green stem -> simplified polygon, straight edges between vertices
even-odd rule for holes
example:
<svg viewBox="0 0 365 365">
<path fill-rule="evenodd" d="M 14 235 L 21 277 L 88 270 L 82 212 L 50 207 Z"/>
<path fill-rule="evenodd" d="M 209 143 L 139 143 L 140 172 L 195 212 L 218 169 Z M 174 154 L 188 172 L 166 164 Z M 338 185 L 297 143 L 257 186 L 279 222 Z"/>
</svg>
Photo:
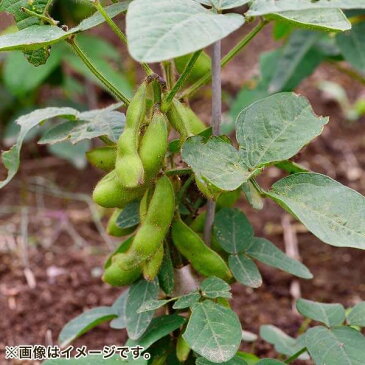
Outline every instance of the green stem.
<svg viewBox="0 0 365 365">
<path fill-rule="evenodd" d="M 175 169 L 167 170 L 166 173 L 167 176 L 175 176 L 188 175 L 192 173 L 192 169 L 188 168 L 184 168 L 180 169 Z"/>
<path fill-rule="evenodd" d="M 127 96 L 126 96 L 106 79 L 96 68 L 92 63 L 87 56 L 80 48 L 76 43 L 74 37 L 71 37 L 67 40 L 69 44 L 70 44 L 74 51 L 80 58 L 89 69 L 103 84 L 116 98 L 122 101 L 128 106 L 130 102 L 130 101 Z"/>
<path fill-rule="evenodd" d="M 356 80 L 362 84 L 365 85 L 365 77 L 353 69 L 348 68 L 343 66 L 337 61 L 328 60 L 330 61 L 327 62 L 334 66 L 337 70 L 347 75 Z"/>
<path fill-rule="evenodd" d="M 94 4 L 96 8 L 99 12 L 104 18 L 106 22 L 122 42 L 122 43 L 127 44 L 127 39 L 125 35 L 120 29 L 110 16 L 107 13 L 102 5 L 99 0 L 96 0 Z M 153 74 L 153 71 L 147 64 L 143 63 L 141 64 L 145 71 L 147 75 L 149 75 Z"/>
<path fill-rule="evenodd" d="M 25 13 L 31 16 L 37 17 L 38 18 L 44 22 L 54 26 L 55 26 L 59 23 L 57 21 L 43 14 L 39 14 L 27 8 L 23 7 L 20 9 Z"/>
<path fill-rule="evenodd" d="M 171 90 L 167 95 L 164 100 L 162 106 L 162 112 L 166 112 L 169 108 L 173 99 L 180 89 L 182 88 L 190 74 L 195 64 L 199 57 L 202 52 L 202 50 L 198 50 L 200 51 L 195 52 L 190 59 L 183 72 Z"/>
<path fill-rule="evenodd" d="M 306 352 L 307 350 L 308 349 L 304 348 L 302 349 L 293 355 L 284 362 L 285 364 L 289 364 L 299 358 L 299 356 Z"/>
<path fill-rule="evenodd" d="M 168 90 L 170 90 L 172 88 L 175 81 L 174 80 L 173 68 L 172 61 L 164 61 L 163 63 L 162 61 L 162 65 L 165 81 L 166 79 L 166 85 Z"/>
<path fill-rule="evenodd" d="M 109 146 L 114 146 L 115 144 L 109 137 L 105 136 L 100 136 L 99 139 L 105 144 Z"/>
<path fill-rule="evenodd" d="M 222 58 L 221 63 L 222 68 L 226 66 L 232 59 L 246 47 L 265 26 L 269 22 L 265 21 L 260 21 L 260 23 L 232 49 L 229 52 L 226 56 Z M 205 75 L 188 88 L 181 94 L 181 98 L 189 97 L 198 91 L 201 87 L 205 85 L 210 81 L 212 77 L 211 73 L 208 73 Z"/>
<path fill-rule="evenodd" d="M 267 195 L 267 194 L 261 187 L 253 177 L 251 180 L 250 178 L 250 181 L 254 187 L 262 197 L 266 197 Z"/>
</svg>

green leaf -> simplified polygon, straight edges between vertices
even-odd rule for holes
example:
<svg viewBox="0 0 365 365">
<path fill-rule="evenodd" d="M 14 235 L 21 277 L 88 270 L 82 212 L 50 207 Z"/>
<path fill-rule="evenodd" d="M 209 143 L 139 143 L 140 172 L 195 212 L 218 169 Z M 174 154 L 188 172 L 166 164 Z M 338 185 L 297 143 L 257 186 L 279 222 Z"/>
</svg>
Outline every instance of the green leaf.
<svg viewBox="0 0 365 365">
<path fill-rule="evenodd" d="M 192 292 L 180 297 L 174 304 L 173 307 L 173 309 L 183 309 L 191 307 L 199 301 L 200 297 L 200 296 L 199 292 L 195 291 L 193 292 Z"/>
<path fill-rule="evenodd" d="M 310 231 L 324 242 L 334 246 L 343 247 L 351 247 L 365 249 L 365 198 L 357 192 L 343 185 L 324 175 L 313 173 L 297 173 L 289 176 L 275 183 L 267 195 L 300 220 Z"/>
<path fill-rule="evenodd" d="M 252 176 L 253 172 L 250 172 L 243 162 L 238 152 L 235 148 L 220 137 L 211 137 L 205 144 L 201 136 L 196 136 L 188 139 L 183 145 L 182 154 L 183 160 L 191 167 L 198 178 L 204 179 L 218 188 L 225 190 L 231 191 L 235 190 L 245 182 Z"/>
<path fill-rule="evenodd" d="M 299 11 L 304 10 L 311 9 L 312 11 L 316 9 L 340 8 L 345 9 L 365 9 L 365 3 L 361 0 L 314 0 L 277 0 L 273 1 L 261 0 L 253 0 L 250 10 L 245 14 L 248 16 L 257 16 L 281 12 L 286 11 Z"/>
<path fill-rule="evenodd" d="M 162 300 L 153 299 L 143 303 L 141 307 L 137 309 L 137 313 L 141 313 L 145 312 L 154 311 L 162 307 L 166 304 L 173 300 L 174 299 Z"/>
<path fill-rule="evenodd" d="M 113 304 L 113 306 L 112 306 L 116 312 L 118 316 L 117 318 L 113 319 L 110 323 L 110 327 L 114 329 L 122 329 L 126 328 L 126 304 L 128 296 L 129 290 L 127 289 L 121 294 Z"/>
<path fill-rule="evenodd" d="M 253 228 L 244 213 L 238 209 L 230 208 L 223 208 L 216 214 L 214 224 L 214 234 L 220 245 L 227 253 L 235 254 L 243 251 L 251 245 L 254 233 Z"/>
<path fill-rule="evenodd" d="M 283 354 L 287 356 L 291 356 L 299 351 L 305 347 L 302 344 L 298 343 L 299 341 L 289 336 L 282 331 L 278 328 L 272 325 L 263 325 L 260 329 L 260 336 L 267 342 L 274 345 L 275 349 L 278 353 Z"/>
<path fill-rule="evenodd" d="M 246 254 L 259 261 L 265 264 L 282 270 L 298 277 L 306 279 L 310 279 L 314 277 L 313 276 L 306 266 L 300 262 L 291 258 L 284 253 L 273 244 L 269 241 L 263 238 L 254 238 L 252 244 L 246 252 Z"/>
<path fill-rule="evenodd" d="M 140 223 L 140 219 L 139 212 L 140 201 L 133 201 L 125 206 L 125 207 L 121 212 L 117 218 L 116 223 L 117 226 L 124 229 L 133 227 Z"/>
<path fill-rule="evenodd" d="M 33 25 L 37 25 L 42 24 L 42 20 L 35 16 L 30 15 L 23 10 L 23 8 L 30 10 L 38 14 L 43 15 L 47 15 L 49 9 L 52 4 L 52 0 L 35 0 L 31 2 L 24 0 L 2 0 L 0 3 L 0 12 L 5 11 L 13 15 L 17 25 L 18 29 L 22 30 L 27 28 Z M 35 66 L 39 66 L 45 64 L 49 56 L 49 50 L 46 46 L 45 48 L 37 50 L 25 52 L 25 55 L 29 63 L 33 64 Z"/>
<path fill-rule="evenodd" d="M 63 47 L 55 47 L 49 58 L 47 63 L 36 68 L 25 59 L 24 55 L 20 52 L 15 51 L 7 55 L 4 62 L 3 76 L 4 84 L 11 92 L 14 95 L 19 96 L 23 96 L 41 85 L 49 76 L 61 63 L 62 53 L 64 52 Z"/>
<path fill-rule="evenodd" d="M 224 362 L 220 362 L 220 364 L 225 365 L 247 365 L 247 362 L 238 356 L 235 356 L 235 357 L 228 361 Z M 196 361 L 195 365 L 211 365 L 216 364 L 216 362 L 212 362 L 208 360 L 203 357 L 199 357 Z"/>
<path fill-rule="evenodd" d="M 204 48 L 219 40 L 224 38 L 244 24 L 244 17 L 237 14 L 217 14 L 206 9 L 192 0 L 155 0 L 152 2 L 149 0 L 134 0 L 129 7 L 127 14 L 127 37 L 131 56 L 140 62 L 158 62 L 178 57 Z M 185 31 L 189 28 L 189 32 Z"/>
<path fill-rule="evenodd" d="M 125 346 L 141 346 L 146 350 L 153 344 L 162 338 L 166 336 L 181 327 L 184 323 L 186 319 L 176 314 L 171 315 L 167 315 L 154 318 L 145 333 L 137 340 L 128 340 Z"/>
<path fill-rule="evenodd" d="M 363 46 L 365 39 L 365 22 L 360 22 L 362 23 L 355 24 L 350 32 L 339 34 L 336 38 L 336 42 L 341 51 L 341 52 L 345 59 L 349 63 L 360 72 L 365 74 L 365 50 Z"/>
<path fill-rule="evenodd" d="M 76 112 L 72 121 L 67 122 L 60 124 L 55 127 L 48 130 L 40 140 L 38 144 L 52 144 L 64 141 L 68 141 L 74 144 L 86 139 L 92 139 L 101 136 L 108 136 L 112 141 L 117 142 L 118 139 L 123 130 L 125 121 L 125 115 L 115 110 L 122 106 L 122 102 L 117 104 L 113 104 L 106 108 L 93 110 L 80 113 Z"/>
<path fill-rule="evenodd" d="M 92 309 L 85 312 L 73 319 L 64 326 L 59 335 L 58 340 L 61 347 L 65 347 L 75 339 L 79 337 L 98 325 L 105 322 L 117 317 L 116 310 L 112 307 L 98 307 Z"/>
<path fill-rule="evenodd" d="M 278 360 L 274 359 L 263 359 L 256 363 L 258 364 L 255 365 L 284 365 L 286 364 Z"/>
<path fill-rule="evenodd" d="M 235 8 L 246 4 L 251 0 L 199 0 L 197 1 L 205 5 L 212 6 L 218 10 L 223 10 Z"/>
<path fill-rule="evenodd" d="M 208 360 L 214 362 L 224 362 L 233 358 L 237 351 L 241 341 L 241 325 L 237 316 L 232 310 L 217 304 L 209 300 L 196 304 L 192 309 L 192 314 L 189 320 L 186 330 L 183 335 L 184 339 L 194 351 Z"/>
<path fill-rule="evenodd" d="M 329 327 L 337 326 L 342 324 L 345 319 L 345 311 L 344 307 L 340 304 L 330 304 L 320 303 L 308 300 L 303 299 L 299 299 L 296 303 L 296 307 L 299 313 L 306 317 L 325 324 Z"/>
<path fill-rule="evenodd" d="M 346 18 L 345 14 L 339 9 L 318 9 L 314 12 L 311 8 L 306 10 L 296 11 L 287 11 L 279 13 L 273 14 L 271 18 L 295 24 L 297 26 L 306 28 L 322 30 L 327 31 L 345 31 L 351 29 L 351 25 L 350 21 Z"/>
<path fill-rule="evenodd" d="M 347 316 L 347 321 L 349 325 L 364 327 L 365 327 L 365 302 L 360 302 L 353 307 L 350 312 Z"/>
<path fill-rule="evenodd" d="M 152 299 L 156 299 L 158 294 L 159 289 L 158 285 L 156 281 L 150 282 L 143 280 L 141 280 L 131 286 L 128 297 L 126 305 L 127 331 L 129 338 L 133 340 L 137 340 L 143 335 L 150 324 L 154 315 L 154 311 L 139 313 L 137 311 L 144 303 Z"/>
<path fill-rule="evenodd" d="M 0 188 L 4 187 L 15 175 L 18 170 L 20 161 L 20 153 L 23 142 L 28 132 L 45 121 L 53 118 L 60 117 L 74 120 L 71 122 L 67 122 L 67 127 L 58 127 L 57 132 L 50 136 L 51 132 L 40 141 L 41 143 L 58 142 L 66 140 L 76 143 L 84 139 L 93 138 L 103 135 L 107 135 L 115 141 L 121 132 L 121 125 L 124 120 L 124 115 L 113 110 L 121 106 L 120 102 L 104 109 L 103 109 L 86 112 L 81 113 L 75 109 L 67 107 L 61 108 L 52 107 L 36 110 L 17 119 L 16 123 L 20 125 L 21 129 L 18 135 L 16 144 L 9 150 L 2 153 L 2 160 L 5 167 L 8 171 L 8 175 L 6 179 L 0 182 Z M 81 119 L 84 122 L 76 122 Z"/>
<path fill-rule="evenodd" d="M 284 47 L 273 75 L 269 86 L 270 92 L 275 93 L 283 90 L 285 86 L 297 71 L 300 64 L 306 56 L 308 52 L 318 39 L 319 37 L 318 33 L 305 30 L 300 30 L 292 33 Z"/>
<path fill-rule="evenodd" d="M 281 93 L 270 96 L 255 103 L 243 110 L 239 115 L 236 122 L 237 133 L 236 133 L 237 139 L 240 145 L 240 155 L 245 164 L 252 168 L 263 166 L 271 163 L 289 159 L 299 152 L 302 148 L 321 133 L 325 124 L 328 122 L 328 118 L 317 117 L 314 113 L 307 99 L 292 93 Z"/>
<path fill-rule="evenodd" d="M 203 296 L 214 299 L 217 298 L 231 298 L 232 296 L 231 291 L 230 293 L 231 288 L 229 284 L 228 284 L 223 280 L 219 278 L 215 277 L 210 277 L 206 279 L 200 284 L 200 289 L 201 291 Z"/>
<path fill-rule="evenodd" d="M 90 29 L 104 22 L 104 18 L 98 13 L 97 13 L 82 22 L 77 26 L 67 31 L 65 31 L 56 26 L 46 25 L 33 25 L 17 32 L 0 36 L 0 51 L 13 50 L 34 50 L 51 45 L 67 38 L 76 33 Z M 128 0 L 111 5 L 105 9 L 110 16 L 113 17 L 125 11 L 129 4 Z"/>
<path fill-rule="evenodd" d="M 332 329 L 328 329 L 322 326 L 318 326 L 308 330 L 305 335 L 305 342 L 308 350 L 316 365 L 323 365 L 327 364 L 336 365 L 342 365 L 346 364 L 351 365 L 361 365 L 364 363 L 365 353 L 365 337 L 358 331 L 348 327 L 341 327 Z"/>
<path fill-rule="evenodd" d="M 239 254 L 237 255 L 230 255 L 228 261 L 230 270 L 231 270 L 233 275 L 237 281 L 249 287 L 256 288 L 260 287 L 262 284 L 262 278 L 260 273 L 257 267 L 253 261 L 248 257 L 243 254 Z"/>
<path fill-rule="evenodd" d="M 259 360 L 259 358 L 255 355 L 254 354 L 240 351 L 237 354 L 237 356 L 245 360 L 247 364 L 248 365 L 256 365 L 256 364 Z"/>
<path fill-rule="evenodd" d="M 171 295 L 174 289 L 175 285 L 175 276 L 174 269 L 169 250 L 165 248 L 164 252 L 164 256 L 160 270 L 158 275 L 159 283 L 161 288 L 167 295 Z"/>
</svg>

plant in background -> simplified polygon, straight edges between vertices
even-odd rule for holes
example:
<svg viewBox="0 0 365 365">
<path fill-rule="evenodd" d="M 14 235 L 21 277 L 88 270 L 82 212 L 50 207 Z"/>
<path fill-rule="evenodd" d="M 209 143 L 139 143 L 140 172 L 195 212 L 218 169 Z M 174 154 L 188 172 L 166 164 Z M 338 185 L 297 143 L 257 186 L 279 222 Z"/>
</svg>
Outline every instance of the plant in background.
<svg viewBox="0 0 365 365">
<path fill-rule="evenodd" d="M 272 20 L 295 27 L 337 32 L 349 30 L 352 25 L 340 9 L 365 9 L 363 0 L 278 0 L 274 2 L 263 0 L 201 0 L 147 0 L 121 1 L 104 8 L 97 0 L 92 2 L 97 12 L 71 29 L 63 30 L 49 15 L 49 2 L 35 1 L 30 5 L 24 1 L 22 12 L 18 1 L 2 0 L 0 9 L 14 14 L 20 31 L 0 37 L 0 51 L 23 50 L 31 63 L 44 63 L 55 43 L 67 42 L 80 59 L 118 101 L 105 109 L 82 112 L 70 107 L 40 109 L 19 118 L 20 131 L 16 145 L 1 155 L 9 175 L 0 185 L 5 186 L 18 171 L 21 146 L 27 133 L 46 120 L 57 117 L 68 120 L 53 128 L 41 139 L 42 143 L 56 143 L 67 140 L 73 143 L 99 137 L 106 146 L 88 152 L 88 161 L 107 172 L 94 189 L 93 198 L 100 206 L 116 209 L 108 225 L 108 232 L 117 236 L 129 235 L 106 260 L 103 280 L 114 286 L 131 285 L 112 306 L 92 309 L 68 323 L 58 338 L 63 347 L 101 322 L 110 321 L 112 329 L 126 328 L 129 338 L 125 346 L 143 346 L 144 356 L 134 361 L 130 352 L 128 362 L 159 364 L 194 363 L 202 365 L 212 363 L 273 365 L 288 364 L 299 358 L 311 358 L 318 365 L 361 364 L 365 358 L 365 340 L 360 328 L 365 325 L 364 302 L 346 312 L 341 305 L 298 300 L 299 313 L 322 324 L 306 330 L 295 340 L 272 326 L 262 326 L 261 336 L 274 345 L 277 351 L 285 356 L 285 360 L 263 359 L 238 351 L 243 337 L 240 321 L 230 306 L 230 285 L 235 281 L 256 289 L 263 282 L 255 261 L 286 271 L 305 280 L 313 277 L 306 266 L 288 257 L 271 242 L 256 236 L 245 214 L 234 206 L 242 194 L 257 209 L 262 209 L 264 199 L 271 199 L 296 218 L 325 243 L 340 247 L 365 248 L 365 197 L 326 176 L 307 170 L 290 161 L 298 152 L 320 134 L 329 119 L 316 116 L 306 98 L 289 92 L 279 92 L 297 74 L 277 74 L 271 82 L 271 94 L 240 108 L 235 124 L 237 146 L 226 136 L 220 134 L 221 104 L 220 70 L 236 55 Z M 105 20 L 123 43 L 127 43 L 130 55 L 140 64 L 147 75 L 131 100 L 78 45 L 79 34 L 100 24 Z M 206 128 L 189 106 L 190 97 L 212 79 L 212 128 Z M 220 41 L 247 22 L 258 18 L 258 24 L 221 59 Z M 258 184 L 257 177 L 273 164 L 289 174 L 266 191 Z M 310 49 L 321 34 L 301 30 L 294 34 L 301 47 L 304 40 Z M 88 363 L 112 363 L 121 361 L 118 354 L 109 360 L 93 355 L 87 359 Z M 112 18 L 126 11 L 126 36 Z M 211 67 L 202 50 L 214 43 Z M 148 64 L 161 62 L 163 75 L 156 74 Z M 230 10 L 246 4 L 250 7 L 243 15 Z M 49 360 L 47 364 L 59 364 L 66 360 Z M 126 116 L 118 110 L 125 104 Z M 270 77 L 262 76 L 266 86 Z"/>
</svg>

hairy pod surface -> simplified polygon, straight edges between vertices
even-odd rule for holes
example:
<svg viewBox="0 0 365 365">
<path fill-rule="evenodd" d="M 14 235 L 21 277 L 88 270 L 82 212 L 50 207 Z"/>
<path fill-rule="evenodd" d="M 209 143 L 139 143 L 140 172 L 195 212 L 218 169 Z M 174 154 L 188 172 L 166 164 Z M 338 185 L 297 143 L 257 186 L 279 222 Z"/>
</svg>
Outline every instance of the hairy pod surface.
<svg viewBox="0 0 365 365">
<path fill-rule="evenodd" d="M 100 169 L 106 172 L 112 171 L 115 167 L 116 160 L 117 154 L 117 150 L 116 146 L 103 146 L 91 150 L 86 152 L 86 156 L 89 163 L 95 167 Z"/>
<path fill-rule="evenodd" d="M 195 232 L 180 219 L 177 219 L 172 226 L 172 238 L 174 244 L 182 255 L 188 259 L 194 269 L 201 274 L 207 277 L 212 276 L 218 277 L 228 282 L 232 280 L 232 275 L 225 261 L 214 251 L 205 244 L 199 235 Z"/>
<path fill-rule="evenodd" d="M 163 242 L 159 248 L 158 248 L 156 253 L 148 260 L 142 265 L 143 275 L 146 281 L 153 281 L 158 274 L 160 270 L 162 263 L 164 255 L 164 249 Z"/>
<path fill-rule="evenodd" d="M 185 111 L 186 120 L 189 130 L 192 134 L 196 135 L 202 132 L 207 128 L 203 121 L 202 121 L 190 107 L 184 104 L 182 104 L 183 107 Z"/>
<path fill-rule="evenodd" d="M 146 187 L 142 186 L 132 189 L 128 189 L 121 185 L 117 176 L 115 170 L 114 170 L 105 176 L 99 181 L 94 189 L 93 194 L 93 200 L 99 205 L 105 208 L 123 208 L 129 203 L 136 199 L 138 199 L 142 197 Z"/>
<path fill-rule="evenodd" d="M 183 143 L 190 136 L 194 135 L 190 128 L 190 126 L 187 119 L 186 112 L 184 105 L 178 100 L 174 99 L 171 104 L 170 108 L 167 113 L 168 119 L 174 129 L 180 134 L 180 138 Z"/>
<path fill-rule="evenodd" d="M 109 267 L 105 269 L 104 274 L 102 278 L 103 281 L 113 286 L 125 286 L 130 285 L 140 277 L 143 270 L 139 267 L 134 268 L 127 271 L 121 269 L 117 263 L 112 263 Z"/>
<path fill-rule="evenodd" d="M 120 237 L 128 235 L 134 232 L 135 228 L 136 227 L 123 228 L 119 227 L 116 223 L 117 220 L 122 211 L 122 209 L 116 209 L 113 213 L 109 219 L 106 230 L 109 235 L 116 237 Z"/>
<path fill-rule="evenodd" d="M 129 106 L 126 115 L 126 124 L 123 132 L 118 141 L 118 152 L 116 164 L 116 170 L 118 178 L 123 186 L 130 188 L 136 187 L 144 182 L 144 171 L 143 164 L 138 153 L 139 137 L 141 126 L 146 115 L 147 101 L 147 83 L 144 81 L 138 89 Z"/>
<path fill-rule="evenodd" d="M 124 256 L 122 260 L 119 260 L 116 255 L 115 259 L 122 267 L 122 269 L 127 270 L 130 268 L 134 268 L 153 256 L 161 245 L 171 224 L 175 208 L 175 197 L 173 187 L 168 177 L 164 176 L 158 180 L 145 217 L 137 232 L 130 248 L 126 253 L 120 255 Z"/>
</svg>

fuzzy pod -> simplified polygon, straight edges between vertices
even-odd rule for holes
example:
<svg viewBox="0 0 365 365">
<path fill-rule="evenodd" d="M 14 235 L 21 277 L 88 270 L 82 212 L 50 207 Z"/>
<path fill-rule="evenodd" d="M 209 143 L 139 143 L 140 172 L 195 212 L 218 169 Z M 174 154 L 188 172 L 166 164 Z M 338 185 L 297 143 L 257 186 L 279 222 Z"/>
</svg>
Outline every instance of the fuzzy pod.
<svg viewBox="0 0 365 365">
<path fill-rule="evenodd" d="M 89 163 L 95 167 L 100 169 L 106 172 L 112 171 L 115 167 L 117 152 L 116 146 L 103 146 L 101 147 L 95 148 L 87 152 L 86 153 L 86 157 Z"/>
</svg>

